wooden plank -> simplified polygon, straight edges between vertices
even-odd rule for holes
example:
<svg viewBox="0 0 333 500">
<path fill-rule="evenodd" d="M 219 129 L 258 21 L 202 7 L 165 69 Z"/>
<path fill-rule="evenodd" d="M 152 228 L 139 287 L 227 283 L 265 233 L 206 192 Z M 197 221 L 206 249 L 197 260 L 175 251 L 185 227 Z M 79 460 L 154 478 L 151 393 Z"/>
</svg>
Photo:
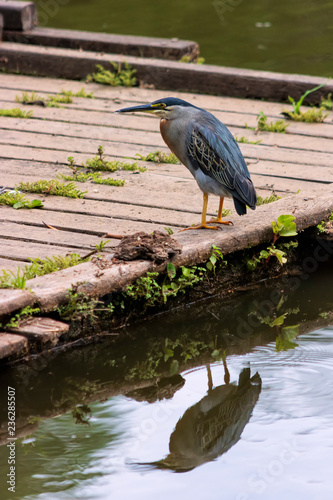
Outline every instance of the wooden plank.
<svg viewBox="0 0 333 500">
<path fill-rule="evenodd" d="M 16 335 L 8 333 L 0 332 L 0 361 L 5 361 L 3 360 L 9 361 L 23 356 L 27 353 L 28 349 L 28 341 L 26 337 L 20 335 Z"/>
<path fill-rule="evenodd" d="M 31 242 L 27 245 L 23 246 L 21 242 L 15 240 L 5 239 L 0 237 L 0 258 L 8 258 L 20 260 L 28 262 L 28 258 L 32 259 L 38 257 L 43 259 L 47 257 L 51 257 L 55 255 L 60 255 L 64 256 L 71 253 L 78 253 L 83 255 L 87 252 L 79 247 L 78 248 L 58 246 Z"/>
<path fill-rule="evenodd" d="M 202 194 L 190 173 L 183 167 L 183 171 L 180 176 L 165 172 L 147 172 L 139 176 L 121 174 L 126 180 L 125 185 L 120 188 L 100 185 L 95 189 L 95 185 L 87 183 L 79 183 L 80 188 L 88 191 L 84 199 L 77 200 L 50 196 L 39 196 L 32 193 L 27 195 L 30 199 L 37 198 L 44 200 L 44 210 L 31 210 L 41 221 L 44 217 L 44 211 L 53 206 L 57 198 L 63 211 L 71 211 L 70 207 L 76 205 L 78 213 L 85 213 L 90 214 L 88 199 L 98 201 L 98 213 L 104 212 L 103 217 L 117 218 L 126 217 L 138 222 L 146 219 L 158 223 L 163 222 L 177 226 L 179 222 L 179 217 L 175 211 L 200 213 L 202 201 Z M 306 176 L 306 172 L 299 167 L 299 177 L 296 171 L 294 180 L 287 165 L 275 165 L 279 173 L 263 175 L 252 172 L 252 177 L 255 187 L 259 186 L 266 190 L 271 186 L 279 191 L 285 191 L 296 192 L 300 189 L 305 190 L 314 189 L 332 182 L 332 171 L 323 166 L 321 170 L 329 170 L 330 174 L 325 181 L 312 183 Z M 23 180 L 33 181 L 41 178 L 38 171 L 33 173 L 26 179 L 19 174 L 19 169 L 17 175 L 6 172 L 7 187 L 12 188 Z M 225 208 L 233 208 L 233 202 L 227 198 Z M 169 210 L 165 213 L 159 210 L 151 210 L 152 207 Z M 284 167 L 289 178 L 284 178 Z M 47 172 L 44 172 L 43 178 L 48 178 Z M 123 206 L 125 204 L 130 205 L 131 210 Z M 187 224 L 186 219 L 182 217 L 183 223 Z M 251 171 L 257 165 L 250 166 Z M 259 164 L 258 171 L 263 170 Z M 23 215 L 26 211 L 18 211 Z M 300 179 L 302 174 L 305 180 Z M 216 203 L 212 201 L 214 208 Z M 138 206 L 144 207 L 138 210 Z M 209 198 L 215 200 L 214 196 Z"/>
<path fill-rule="evenodd" d="M 0 289 L 0 317 L 10 314 L 14 311 L 28 306 L 32 306 L 35 300 L 34 296 L 26 290 L 10 289 Z"/>
<path fill-rule="evenodd" d="M 326 84 L 325 90 L 321 89 L 309 95 L 307 99 L 308 103 L 320 103 L 320 98 L 333 90 L 333 84 L 324 78 L 299 75 L 291 75 L 259 71 L 182 63 L 157 59 L 143 59 L 130 56 L 125 56 L 126 61 L 137 71 L 137 77 L 141 84 L 154 85 L 155 88 L 207 93 L 239 97 L 265 98 L 282 101 L 287 100 L 288 95 L 293 95 L 296 100 L 307 90 L 321 84 Z M 84 78 L 95 69 L 96 64 L 102 64 L 108 69 L 112 69 L 109 60 L 119 63 L 124 62 L 124 57 L 117 54 L 102 54 L 90 52 L 81 52 L 65 49 L 33 46 L 7 42 L 3 42 L 0 48 L 1 67 L 8 71 L 19 71 L 26 74 L 37 74 L 41 76 L 70 78 L 80 80 Z"/>
<path fill-rule="evenodd" d="M 26 44 L 58 47 L 88 51 L 110 53 L 128 55 L 138 57 L 178 60 L 186 54 L 192 61 L 199 55 L 199 47 L 196 42 L 183 40 L 149 37 L 98 33 L 82 31 L 39 27 L 32 30 L 27 28 L 24 33 L 18 32 L 4 32 L 4 40 L 7 41 Z M 8 29 L 20 29 L 18 28 L 5 28 Z"/>
<path fill-rule="evenodd" d="M 43 217 L 44 222 L 54 227 L 58 227 L 68 231 L 76 231 L 102 237 L 105 233 L 120 234 L 124 235 L 139 231 L 145 231 L 150 233 L 156 230 L 161 230 L 168 222 L 161 224 L 153 222 L 142 222 L 110 217 L 101 217 L 65 212 L 59 213 L 59 211 L 43 210 L 43 214 L 36 214 L 36 211 L 23 212 L 19 213 L 14 210 L 9 210 L 5 212 L 0 207 L 0 220 L 6 222 L 22 222 L 41 226 L 41 217 Z M 66 253 L 77 253 L 84 255 L 87 251 L 79 248 L 67 248 L 54 245 L 45 245 L 29 243 L 29 254 L 25 256 L 25 249 L 16 248 L 17 243 L 7 240 L 5 245 L 1 239 L 0 244 L 0 256 L 13 256 L 18 259 L 25 257 L 45 257 L 55 255 L 66 255 Z"/>
<path fill-rule="evenodd" d="M 15 335 L 26 337 L 29 342 L 30 350 L 33 345 L 35 350 L 39 350 L 54 347 L 58 342 L 60 337 L 68 333 L 69 329 L 69 324 L 46 317 L 30 317 L 19 322 L 19 326 L 16 328 L 10 328 L 8 331 Z"/>
<path fill-rule="evenodd" d="M 41 221 L 38 227 L 25 224 L 0 221 L 0 237 L 20 241 L 26 245 L 30 242 L 41 243 L 51 245 L 62 246 L 75 249 L 79 248 L 87 253 L 91 250 L 95 248 L 96 244 L 100 244 L 100 238 L 96 236 L 84 233 L 80 233 L 61 230 L 56 230 L 48 229 Z M 103 250 L 108 252 L 108 249 L 118 245 L 119 240 L 114 239 L 113 238 Z M 63 207 L 64 203 L 56 197 L 58 201 L 59 205 Z M 0 259 L 0 269 L 2 262 Z M 59 218 L 61 219 L 61 214 L 59 214 Z"/>
<path fill-rule="evenodd" d="M 27 263 L 23 261 L 15 261 L 13 260 L 0 258 L 0 275 L 2 275 L 2 270 L 9 271 L 16 273 L 19 267 L 24 267 Z"/>
<path fill-rule="evenodd" d="M 84 102 L 88 109 L 95 107 L 102 106 L 105 108 L 105 100 L 117 110 L 116 106 L 121 107 L 132 106 L 149 102 L 165 97 L 171 93 L 167 90 L 148 89 L 135 87 L 130 88 L 124 87 L 113 87 L 92 83 L 84 83 L 71 80 L 11 74 L 0 74 L 0 88 L 4 89 L 13 89 L 32 92 L 36 91 L 53 94 L 59 93 L 61 89 L 70 90 L 77 93 L 83 86 L 87 92 L 93 92 L 95 99 L 91 102 Z M 197 94 L 181 91 L 173 90 L 171 95 L 189 101 L 196 105 L 212 112 L 219 111 L 257 115 L 261 111 L 265 111 L 266 115 L 275 119 L 279 117 L 282 109 L 292 110 L 292 106 L 288 102 L 282 103 L 244 98 L 217 96 L 204 94 Z M 328 122 L 332 119 L 333 113 L 328 111 Z"/>
<path fill-rule="evenodd" d="M 135 160 L 137 154 L 146 155 L 151 152 L 152 148 L 161 150 L 168 153 L 169 149 L 165 146 L 161 146 L 161 139 L 159 136 L 157 145 L 150 146 L 138 144 L 127 143 L 123 143 L 119 141 L 112 142 L 107 139 L 86 139 L 66 137 L 52 136 L 43 133 L 25 132 L 3 129 L 0 138 L 0 144 L 8 145 L 23 145 L 29 148 L 45 149 L 51 152 L 52 150 L 64 151 L 64 161 L 70 156 L 80 153 L 84 153 L 94 156 L 99 146 L 103 145 L 107 150 L 108 155 L 115 156 L 129 157 Z M 312 151 L 298 150 L 290 148 L 281 148 L 273 146 L 245 144 L 239 144 L 242 153 L 247 158 L 278 161 L 306 165 L 326 166 L 331 167 L 333 164 L 333 154 L 325 152 L 317 152 L 314 155 Z"/>
<path fill-rule="evenodd" d="M 27 132 L 41 132 L 53 135 L 77 138 L 87 138 L 99 140 L 107 138 L 111 142 L 118 142 L 140 144 L 144 144 L 157 148 L 166 147 L 158 129 L 158 123 L 156 119 L 156 130 L 151 131 L 133 130 L 117 127 L 109 127 L 106 132 L 105 127 L 101 127 L 96 125 L 74 124 L 70 126 L 59 121 L 49 120 L 46 123 L 36 119 L 32 120 L 18 119 L 7 117 L 0 117 L 0 130 L 17 130 Z M 251 141 L 261 141 L 260 145 L 268 145 L 289 148 L 333 153 L 333 141 L 326 138 L 298 135 L 288 133 L 284 134 L 264 132 L 258 133 L 243 127 L 229 126 L 231 133 L 239 138 L 244 136 Z"/>
<path fill-rule="evenodd" d="M 25 111 L 33 111 L 34 118 L 47 119 L 60 122 L 66 122 L 64 125 L 65 129 L 70 130 L 70 123 L 93 125 L 101 127 L 101 138 L 106 137 L 110 137 L 110 132 L 106 127 L 111 127 L 122 128 L 132 130 L 143 130 L 150 131 L 155 133 L 159 132 L 159 124 L 155 117 L 148 115 L 115 115 L 113 112 L 121 107 L 138 103 L 125 102 L 122 104 L 102 101 L 102 105 L 96 105 L 97 100 L 81 99 L 79 104 L 70 104 L 61 108 L 55 108 L 21 105 L 15 102 L 15 106 Z M 291 134 L 296 134 L 308 136 L 333 138 L 333 128 L 332 123 L 333 113 L 328 113 L 328 116 L 323 123 L 304 123 L 287 120 L 288 125 L 287 134 L 272 134 L 272 136 L 281 136 L 282 138 Z M 241 135 L 251 132 L 246 126 L 255 128 L 257 124 L 257 114 L 222 110 L 217 109 L 212 111 L 214 115 L 230 128 L 235 127 L 241 128 L 243 131 Z M 283 118 L 278 114 L 269 114 L 266 110 L 267 103 L 263 103 L 259 110 L 265 111 L 269 121 L 273 121 Z M 9 108 L 8 101 L 4 100 L 5 96 L 2 89 L 1 93 L 0 108 Z"/>
<path fill-rule="evenodd" d="M 34 2 L 29 2 L 15 1 L 12 0 L 8 1 L 0 1 L 0 12 L 4 18 L 4 30 L 17 30 L 22 31 L 31 29 L 38 24 L 37 9 Z"/>
</svg>

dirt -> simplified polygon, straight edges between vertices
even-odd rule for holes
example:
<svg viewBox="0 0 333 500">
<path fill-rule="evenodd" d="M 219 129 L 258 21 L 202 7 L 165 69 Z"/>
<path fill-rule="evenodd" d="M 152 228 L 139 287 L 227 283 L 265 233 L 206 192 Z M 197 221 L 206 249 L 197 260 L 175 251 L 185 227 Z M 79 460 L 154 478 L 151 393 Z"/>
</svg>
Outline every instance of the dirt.
<svg viewBox="0 0 333 500">
<path fill-rule="evenodd" d="M 132 235 L 124 237 L 116 249 L 114 256 L 116 259 L 128 261 L 131 260 L 140 259 L 151 260 L 158 264 L 161 264 L 168 260 L 170 260 L 173 256 L 182 252 L 182 248 L 177 241 L 167 234 L 155 230 L 152 234 L 150 234 L 143 232 L 138 232 Z"/>
</svg>

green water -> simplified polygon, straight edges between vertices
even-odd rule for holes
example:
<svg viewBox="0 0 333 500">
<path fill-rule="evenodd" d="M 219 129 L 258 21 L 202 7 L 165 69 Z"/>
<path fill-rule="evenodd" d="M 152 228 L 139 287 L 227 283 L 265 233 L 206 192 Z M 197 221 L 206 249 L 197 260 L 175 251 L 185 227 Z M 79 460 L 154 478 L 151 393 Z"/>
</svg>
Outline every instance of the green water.
<svg viewBox="0 0 333 500">
<path fill-rule="evenodd" d="M 1 406 L 0 411 L 0 494 L 2 499 L 39 500 L 85 499 L 90 500 L 129 499 L 148 500 L 152 499 L 233 500 L 330 499 L 332 491 L 333 403 L 333 263 L 323 265 L 314 273 L 314 260 L 303 262 L 308 274 L 262 283 L 251 291 L 239 292 L 231 298 L 222 300 L 217 296 L 127 328 L 123 340 L 115 344 L 112 332 L 95 343 L 40 356 L 0 371 Z M 8 492 L 4 478 L 9 472 L 6 403 L 8 387 L 15 391 L 16 412 L 15 473 L 15 492 Z M 173 373 L 176 362 L 180 373 Z"/>
<path fill-rule="evenodd" d="M 125 0 L 121 1 L 107 0 L 84 1 L 80 0 L 62 0 L 50 2 L 38 0 L 40 24 L 45 26 L 101 32 L 184 39 L 197 41 L 207 64 L 211 64 L 292 73 L 332 76 L 333 54 L 333 0 L 282 0 L 278 2 L 271 0 L 224 0 L 207 2 L 203 0 Z"/>
</svg>

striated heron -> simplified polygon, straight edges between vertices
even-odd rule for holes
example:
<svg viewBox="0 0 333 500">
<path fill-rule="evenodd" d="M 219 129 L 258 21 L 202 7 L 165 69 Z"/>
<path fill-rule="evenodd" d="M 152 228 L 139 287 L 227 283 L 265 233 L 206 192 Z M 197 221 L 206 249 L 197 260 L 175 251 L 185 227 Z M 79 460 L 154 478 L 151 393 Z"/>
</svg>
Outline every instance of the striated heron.
<svg viewBox="0 0 333 500">
<path fill-rule="evenodd" d="M 185 229 L 219 229 L 214 225 L 206 225 L 210 223 L 231 224 L 231 222 L 222 220 L 222 213 L 224 197 L 232 197 L 238 215 L 245 215 L 247 206 L 254 210 L 257 202 L 256 194 L 246 163 L 237 143 L 228 128 L 212 114 L 185 101 L 177 98 L 167 97 L 148 104 L 120 109 L 115 113 L 146 112 L 151 113 L 161 118 L 160 129 L 163 139 L 170 149 L 189 170 L 203 193 L 202 223 Z M 206 217 L 208 198 L 209 193 L 220 197 L 218 217 L 207 222 Z"/>
</svg>

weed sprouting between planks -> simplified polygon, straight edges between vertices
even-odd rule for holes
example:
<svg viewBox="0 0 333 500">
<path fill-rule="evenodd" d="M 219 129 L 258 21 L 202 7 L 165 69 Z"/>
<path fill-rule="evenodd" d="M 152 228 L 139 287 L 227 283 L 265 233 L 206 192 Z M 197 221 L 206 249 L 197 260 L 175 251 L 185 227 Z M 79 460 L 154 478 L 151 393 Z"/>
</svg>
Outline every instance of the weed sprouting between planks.
<svg viewBox="0 0 333 500">
<path fill-rule="evenodd" d="M 39 180 L 34 182 L 21 182 L 14 188 L 27 192 L 38 193 L 46 195 L 50 195 L 61 196 L 72 198 L 83 198 L 87 191 L 80 191 L 72 181 L 67 184 L 63 183 L 57 180 Z"/>
<path fill-rule="evenodd" d="M 164 152 L 158 151 L 154 151 L 156 152 L 152 152 L 145 156 L 138 153 L 135 155 L 138 156 L 140 160 L 149 162 L 162 163 L 176 164 L 180 162 L 179 161 L 177 157 L 172 153 L 168 154 Z"/>
<path fill-rule="evenodd" d="M 272 122 L 268 123 L 267 121 L 267 117 L 262 110 L 257 117 L 257 126 L 256 128 L 252 127 L 249 127 L 245 122 L 245 127 L 252 130 L 259 131 L 266 131 L 278 133 L 285 133 L 288 126 L 285 122 L 284 120 L 279 120 L 275 122 Z"/>
<path fill-rule="evenodd" d="M 25 119 L 34 117 L 33 116 L 33 112 L 31 111 L 27 111 L 29 112 L 19 109 L 21 108 L 13 108 L 11 109 L 0 109 L 0 116 L 6 117 L 23 118 Z"/>
</svg>

